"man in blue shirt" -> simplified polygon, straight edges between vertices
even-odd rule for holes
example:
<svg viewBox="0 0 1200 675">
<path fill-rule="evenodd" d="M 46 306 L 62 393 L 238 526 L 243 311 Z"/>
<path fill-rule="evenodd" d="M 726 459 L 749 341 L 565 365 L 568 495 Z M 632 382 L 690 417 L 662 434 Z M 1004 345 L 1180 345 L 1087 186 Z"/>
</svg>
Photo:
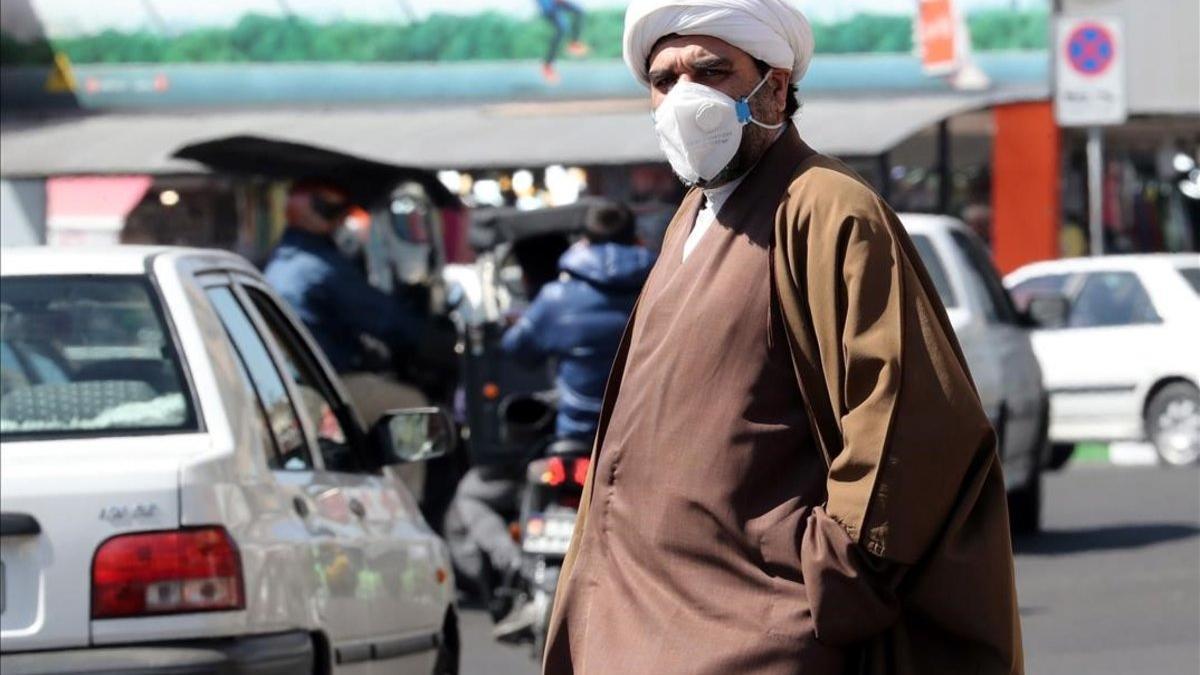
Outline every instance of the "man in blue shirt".
<svg viewBox="0 0 1200 675">
<path fill-rule="evenodd" d="M 286 207 L 287 229 L 271 255 L 265 270 L 266 280 L 291 306 L 313 335 L 334 368 L 340 373 L 363 370 L 365 358 L 362 336 L 370 336 L 393 350 L 415 346 L 426 321 L 421 315 L 369 284 L 364 274 L 341 253 L 333 238 L 351 206 L 345 191 L 334 185 L 315 181 L 299 181 L 291 189 Z"/>
<path fill-rule="evenodd" d="M 583 238 L 559 259 L 560 279 L 544 286 L 524 315 L 503 337 L 502 349 L 519 360 L 533 364 L 552 358 L 557 360 L 556 385 L 559 397 L 556 431 L 559 436 L 591 442 L 596 430 L 604 387 L 623 332 L 636 299 L 654 263 L 654 254 L 637 242 L 633 217 L 628 208 L 617 204 L 595 207 L 588 214 Z"/>
<path fill-rule="evenodd" d="M 566 51 L 575 56 L 585 56 L 590 49 L 580 39 L 583 26 L 584 10 L 571 0 L 536 0 L 544 19 L 550 23 L 554 33 L 551 38 L 546 56 L 543 62 L 543 75 L 548 84 L 556 85 L 559 81 L 559 76 L 554 66 L 559 54 L 564 38 L 569 36 L 570 40 Z"/>
</svg>

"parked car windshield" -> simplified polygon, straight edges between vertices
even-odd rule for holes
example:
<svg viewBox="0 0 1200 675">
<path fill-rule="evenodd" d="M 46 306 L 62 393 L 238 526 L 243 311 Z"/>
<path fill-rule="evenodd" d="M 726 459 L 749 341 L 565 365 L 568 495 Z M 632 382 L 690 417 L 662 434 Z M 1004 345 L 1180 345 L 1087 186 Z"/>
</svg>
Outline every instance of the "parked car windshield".
<svg viewBox="0 0 1200 675">
<path fill-rule="evenodd" d="M 42 276 L 6 278 L 0 288 L 0 433 L 39 436 L 107 435 L 132 431 L 182 431 L 196 429 L 196 419 L 174 345 L 148 281 L 141 277 L 76 277 Z"/>
<path fill-rule="evenodd" d="M 1010 296 L 1016 308 L 1020 311 L 1024 312 L 1028 311 L 1030 302 L 1036 297 L 1047 295 L 1065 295 L 1066 284 L 1072 275 L 1065 273 L 1059 273 L 1033 277 L 1016 284 L 1010 291 Z"/>
<path fill-rule="evenodd" d="M 985 314 L 990 322 L 1016 323 L 1016 310 L 996 271 L 990 255 L 984 248 L 978 238 L 961 231 L 950 231 L 951 239 L 960 250 L 975 273 L 974 280 L 981 286 L 977 290 Z"/>
</svg>

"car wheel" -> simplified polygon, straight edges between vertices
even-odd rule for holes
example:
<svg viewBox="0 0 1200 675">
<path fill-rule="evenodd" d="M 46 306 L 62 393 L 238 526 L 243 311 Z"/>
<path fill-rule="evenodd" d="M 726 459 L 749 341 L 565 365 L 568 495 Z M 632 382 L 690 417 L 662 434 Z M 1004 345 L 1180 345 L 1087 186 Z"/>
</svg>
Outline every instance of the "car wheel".
<svg viewBox="0 0 1200 675">
<path fill-rule="evenodd" d="M 460 645 L 456 617 L 452 610 L 447 614 L 438 647 L 438 651 L 433 672 L 433 675 L 459 675 Z"/>
<path fill-rule="evenodd" d="M 1075 445 L 1072 443 L 1056 443 L 1051 446 L 1050 455 L 1047 468 L 1052 471 L 1057 471 L 1063 468 L 1068 462 L 1074 453 Z"/>
<path fill-rule="evenodd" d="M 1025 485 L 1009 494 L 1008 501 L 1011 532 L 1016 535 L 1033 535 L 1040 532 L 1042 504 L 1042 468 L 1035 464 Z"/>
<path fill-rule="evenodd" d="M 1164 387 L 1155 394 L 1147 407 L 1145 423 L 1148 437 L 1154 445 L 1160 459 L 1163 463 L 1174 466 L 1193 465 L 1200 461 L 1200 390 L 1186 382 L 1174 382 Z"/>
<path fill-rule="evenodd" d="M 1044 414 L 1034 446 L 1031 450 L 1030 470 L 1024 485 L 1009 494 L 1008 501 L 1011 532 L 1015 535 L 1033 535 L 1039 533 L 1041 523 L 1043 458 L 1045 458 L 1048 444 L 1047 430 L 1048 418 Z"/>
</svg>

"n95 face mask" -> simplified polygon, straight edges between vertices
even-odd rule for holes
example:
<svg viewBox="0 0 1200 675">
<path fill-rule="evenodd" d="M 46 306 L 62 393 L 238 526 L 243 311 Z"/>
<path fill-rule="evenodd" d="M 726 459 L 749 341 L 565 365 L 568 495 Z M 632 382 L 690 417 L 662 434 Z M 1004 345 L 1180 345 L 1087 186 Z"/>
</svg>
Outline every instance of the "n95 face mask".
<svg viewBox="0 0 1200 675">
<path fill-rule="evenodd" d="M 779 129 L 784 124 L 766 125 L 754 119 L 750 110 L 749 99 L 754 96 L 768 79 L 766 75 L 750 93 L 737 100 L 713 88 L 687 81 L 677 82 L 652 115 L 659 144 L 676 174 L 689 184 L 710 180 L 721 172 L 734 157 L 741 143 L 744 125 L 751 123 L 770 129 Z"/>
</svg>

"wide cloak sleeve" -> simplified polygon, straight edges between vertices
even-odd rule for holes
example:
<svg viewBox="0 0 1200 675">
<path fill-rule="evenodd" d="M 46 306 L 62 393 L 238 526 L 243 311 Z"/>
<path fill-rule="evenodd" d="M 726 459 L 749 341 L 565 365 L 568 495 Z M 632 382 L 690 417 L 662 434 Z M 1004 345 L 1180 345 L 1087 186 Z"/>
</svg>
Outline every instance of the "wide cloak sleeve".
<svg viewBox="0 0 1200 675">
<path fill-rule="evenodd" d="M 944 310 L 906 232 L 886 204 L 845 167 L 820 156 L 800 169 L 776 215 L 773 261 L 775 289 L 789 337 L 797 377 L 828 465 L 827 502 L 810 517 L 801 542 L 801 560 L 818 639 L 832 644 L 857 645 L 864 655 L 864 673 L 1020 673 L 1023 669 L 1005 491 L 993 433 Z"/>
</svg>

